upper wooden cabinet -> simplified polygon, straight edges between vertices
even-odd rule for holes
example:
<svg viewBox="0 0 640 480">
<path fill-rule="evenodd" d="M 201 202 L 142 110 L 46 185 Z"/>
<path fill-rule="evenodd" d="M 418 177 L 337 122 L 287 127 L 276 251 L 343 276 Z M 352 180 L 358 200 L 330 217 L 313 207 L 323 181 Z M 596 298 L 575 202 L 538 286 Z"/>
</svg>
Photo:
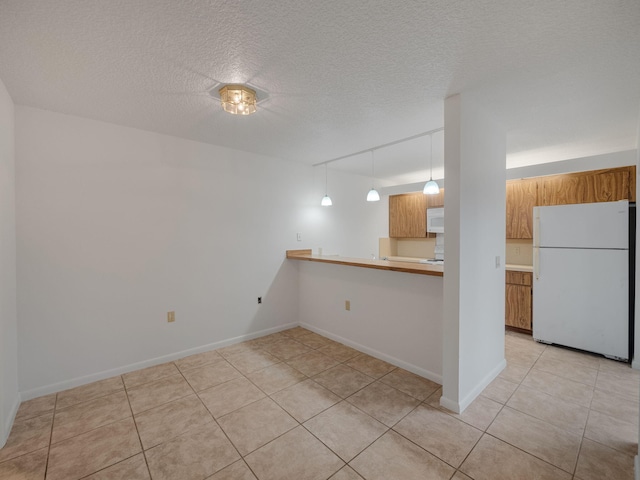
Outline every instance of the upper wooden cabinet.
<svg viewBox="0 0 640 480">
<path fill-rule="evenodd" d="M 421 192 L 412 193 L 389 196 L 389 236 L 392 238 L 422 238 L 426 237 L 426 220 L 427 196 Z"/>
<path fill-rule="evenodd" d="M 506 190 L 506 239 L 533 239 L 533 207 L 537 205 L 537 183 L 536 179 L 523 179 L 521 180 L 513 180 L 507 181 Z"/>
<path fill-rule="evenodd" d="M 540 178 L 538 182 L 539 205 L 543 206 L 603 202 L 626 200 L 635 201 L 635 167 L 624 167 L 613 169 L 591 171 L 545 177 Z"/>
<path fill-rule="evenodd" d="M 444 207 L 444 188 L 441 188 L 438 194 L 432 195 L 425 195 L 426 198 L 427 196 L 427 208 L 431 208 Z"/>
<path fill-rule="evenodd" d="M 636 166 L 631 166 L 611 169 L 599 170 L 508 181 L 506 187 L 506 239 L 533 239 L 533 206 L 540 206 L 604 202 L 623 200 L 635 201 L 636 195 Z"/>
</svg>

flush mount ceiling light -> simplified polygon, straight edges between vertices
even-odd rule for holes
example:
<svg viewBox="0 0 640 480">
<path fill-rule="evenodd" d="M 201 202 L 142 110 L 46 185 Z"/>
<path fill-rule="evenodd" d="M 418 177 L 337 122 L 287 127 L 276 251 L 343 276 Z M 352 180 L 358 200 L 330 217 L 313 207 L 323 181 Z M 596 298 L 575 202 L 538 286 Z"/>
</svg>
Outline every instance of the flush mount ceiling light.
<svg viewBox="0 0 640 480">
<path fill-rule="evenodd" d="M 433 143 L 432 138 L 432 134 L 429 135 L 430 139 L 430 180 L 426 182 L 422 193 L 431 195 L 438 194 L 440 190 L 437 182 L 432 179 L 432 145 Z"/>
<path fill-rule="evenodd" d="M 379 201 L 380 199 L 379 193 L 375 189 L 373 185 L 374 177 L 374 150 L 371 150 L 372 178 L 372 185 L 371 189 L 368 193 L 366 199 L 368 202 L 372 202 Z"/>
<path fill-rule="evenodd" d="M 325 162 L 325 195 L 322 199 L 321 202 L 321 206 L 332 206 L 332 201 L 330 197 L 328 196 L 327 191 L 327 180 L 328 176 L 327 169 L 327 165 Z"/>
<path fill-rule="evenodd" d="M 257 100 L 256 95 L 256 91 L 246 86 L 233 84 L 234 85 L 226 85 L 219 89 L 220 100 L 223 108 L 228 113 L 240 115 L 249 115 L 255 112 Z"/>
</svg>

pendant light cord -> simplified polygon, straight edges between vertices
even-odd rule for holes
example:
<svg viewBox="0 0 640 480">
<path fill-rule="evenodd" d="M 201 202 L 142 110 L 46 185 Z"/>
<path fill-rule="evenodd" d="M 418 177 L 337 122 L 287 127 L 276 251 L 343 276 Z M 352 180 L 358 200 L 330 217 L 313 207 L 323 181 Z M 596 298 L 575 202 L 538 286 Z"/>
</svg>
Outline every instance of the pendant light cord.
<svg viewBox="0 0 640 480">
<path fill-rule="evenodd" d="M 430 141 L 430 180 L 432 180 L 432 162 L 433 158 L 432 147 L 432 134 L 429 135 Z"/>
</svg>

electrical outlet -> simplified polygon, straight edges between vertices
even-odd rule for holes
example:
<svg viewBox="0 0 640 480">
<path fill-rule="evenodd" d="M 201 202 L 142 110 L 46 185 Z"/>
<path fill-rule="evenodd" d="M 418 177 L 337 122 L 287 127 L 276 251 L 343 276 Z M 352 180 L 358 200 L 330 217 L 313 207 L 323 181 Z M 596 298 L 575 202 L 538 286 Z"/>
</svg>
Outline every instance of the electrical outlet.
<svg viewBox="0 0 640 480">
<path fill-rule="evenodd" d="M 501 260 L 500 256 L 495 256 L 495 268 L 499 268 L 501 264 Z"/>
<path fill-rule="evenodd" d="M 300 242 L 302 241 L 302 233 L 297 233 L 297 241 Z"/>
<path fill-rule="evenodd" d="M 171 323 L 174 322 L 175 322 L 175 311 L 170 311 L 168 312 L 167 313 L 167 322 Z"/>
<path fill-rule="evenodd" d="M 258 297 L 258 301 L 257 299 L 258 304 L 261 304 L 262 302 L 262 297 Z"/>
<path fill-rule="evenodd" d="M 520 247 L 515 247 L 515 253 L 516 255 L 520 255 Z"/>
<path fill-rule="evenodd" d="M 351 308 L 350 301 L 351 300 L 346 300 L 345 303 L 345 309 L 346 311 L 350 311 L 350 306 Z"/>
</svg>

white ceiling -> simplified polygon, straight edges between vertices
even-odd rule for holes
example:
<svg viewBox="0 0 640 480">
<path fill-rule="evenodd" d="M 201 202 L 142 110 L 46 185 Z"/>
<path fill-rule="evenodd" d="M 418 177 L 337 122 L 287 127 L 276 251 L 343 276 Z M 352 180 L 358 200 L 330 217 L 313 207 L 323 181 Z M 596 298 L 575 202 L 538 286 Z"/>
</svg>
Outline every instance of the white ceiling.
<svg viewBox="0 0 640 480">
<path fill-rule="evenodd" d="M 15 103 L 76 115 L 301 162 L 311 165 L 443 126 L 443 99 L 461 91 L 477 91 L 507 128 L 508 166 L 520 166 L 636 148 L 640 98 L 640 0 L 434 0 L 302 1 L 298 0 L 222 1 L 190 0 L 0 0 L 0 75 Z M 376 151 L 376 177 L 395 183 L 411 183 L 427 177 L 429 137 Z M 255 115 L 239 118 L 225 113 L 207 91 L 223 83 L 248 83 L 267 93 Z M 370 174 L 370 153 L 330 165 L 366 175 Z M 442 166 L 442 134 L 434 136 L 434 178 Z"/>
</svg>

